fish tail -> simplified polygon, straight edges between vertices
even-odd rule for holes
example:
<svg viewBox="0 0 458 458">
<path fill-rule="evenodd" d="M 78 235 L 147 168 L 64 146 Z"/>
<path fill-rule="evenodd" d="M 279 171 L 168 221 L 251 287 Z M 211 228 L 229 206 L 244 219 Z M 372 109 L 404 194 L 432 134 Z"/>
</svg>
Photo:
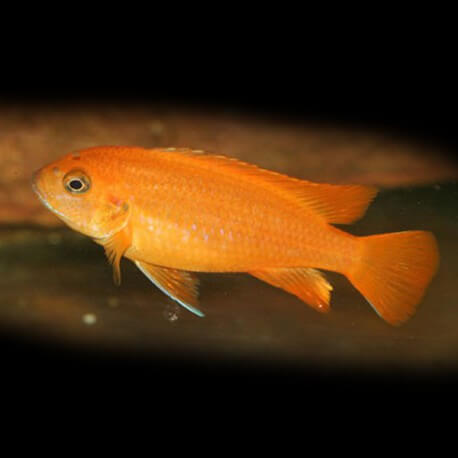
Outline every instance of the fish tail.
<svg viewBox="0 0 458 458">
<path fill-rule="evenodd" d="M 408 231 L 363 237 L 359 238 L 360 248 L 358 260 L 345 274 L 351 282 L 364 296 L 379 315 L 390 324 L 399 325 L 413 315 L 417 304 L 421 301 L 426 289 L 437 270 L 439 262 L 439 254 L 436 239 L 432 233 L 424 231 Z"/>
</svg>

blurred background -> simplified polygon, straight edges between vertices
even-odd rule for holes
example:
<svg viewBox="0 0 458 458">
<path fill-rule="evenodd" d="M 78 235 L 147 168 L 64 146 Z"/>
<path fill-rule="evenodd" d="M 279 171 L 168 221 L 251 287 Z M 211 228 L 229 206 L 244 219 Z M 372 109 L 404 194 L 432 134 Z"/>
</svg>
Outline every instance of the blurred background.
<svg viewBox="0 0 458 458">
<path fill-rule="evenodd" d="M 169 379 L 193 379 L 203 374 L 238 375 L 245 380 L 281 380 L 324 383 L 337 380 L 406 380 L 415 384 L 425 380 L 450 381 L 458 370 L 458 295 L 455 284 L 458 273 L 457 210 L 458 186 L 456 90 L 445 70 L 432 79 L 423 74 L 395 71 L 395 64 L 385 64 L 385 72 L 344 71 L 351 63 L 335 62 L 335 72 L 319 72 L 290 56 L 273 61 L 235 63 L 227 54 L 225 58 L 177 61 L 156 56 L 154 64 L 101 61 L 99 66 L 81 59 L 41 74 L 36 65 L 33 79 L 29 74 L 4 80 L 0 97 L 0 335 L 3 360 L 42 370 L 60 367 L 112 371 L 117 375 L 132 367 Z M 184 146 L 229 155 L 277 171 L 316 182 L 372 184 L 381 190 L 364 219 L 344 229 L 359 235 L 414 229 L 433 230 L 441 250 L 441 266 L 415 316 L 403 326 L 395 329 L 383 322 L 345 278 L 336 274 L 327 275 L 334 287 L 331 313 L 321 316 L 290 295 L 244 275 L 201 275 L 201 304 L 207 318 L 200 319 L 180 308 L 153 287 L 129 261 L 122 261 L 123 282 L 119 289 L 113 285 L 111 271 L 101 247 L 63 226 L 38 200 L 30 188 L 31 173 L 44 164 L 72 150 L 103 144 L 134 145 L 149 147 Z"/>
</svg>

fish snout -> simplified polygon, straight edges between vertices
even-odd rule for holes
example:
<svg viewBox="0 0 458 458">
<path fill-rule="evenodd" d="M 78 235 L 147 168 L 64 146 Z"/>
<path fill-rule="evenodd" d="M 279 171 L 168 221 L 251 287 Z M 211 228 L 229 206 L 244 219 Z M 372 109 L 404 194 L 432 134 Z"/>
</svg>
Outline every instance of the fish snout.
<svg viewBox="0 0 458 458">
<path fill-rule="evenodd" d="M 33 191 L 37 194 L 40 199 L 43 200 L 44 198 L 44 194 L 42 189 L 43 187 L 42 183 L 43 179 L 43 168 L 39 169 L 33 173 L 31 181 Z"/>
<path fill-rule="evenodd" d="M 33 189 L 35 193 L 39 194 L 38 185 L 39 178 L 41 173 L 41 169 L 37 169 L 32 175 L 31 183 L 32 185 L 32 189 Z"/>
</svg>

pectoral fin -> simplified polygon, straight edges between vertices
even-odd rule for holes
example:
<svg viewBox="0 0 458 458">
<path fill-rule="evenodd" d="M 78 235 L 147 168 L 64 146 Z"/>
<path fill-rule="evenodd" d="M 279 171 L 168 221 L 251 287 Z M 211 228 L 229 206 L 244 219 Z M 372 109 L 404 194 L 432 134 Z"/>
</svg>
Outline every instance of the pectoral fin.
<svg viewBox="0 0 458 458">
<path fill-rule="evenodd" d="M 312 268 L 277 268 L 265 270 L 248 272 L 252 275 L 272 285 L 283 289 L 297 296 L 303 301 L 318 311 L 323 312 L 329 312 L 330 291 L 333 289 L 321 272 Z"/>
<path fill-rule="evenodd" d="M 154 285 L 185 308 L 200 317 L 204 317 L 204 313 L 197 309 L 198 303 L 198 279 L 196 275 L 190 272 L 162 267 L 138 261 L 134 261 L 137 266 Z"/>
<path fill-rule="evenodd" d="M 113 268 L 113 278 L 116 285 L 121 284 L 120 259 L 131 245 L 132 239 L 132 231 L 129 223 L 130 207 L 127 201 L 124 201 L 111 195 L 103 204 L 100 210 L 93 217 L 92 224 L 108 235 L 101 238 L 94 238 L 94 241 L 104 247 L 106 255 Z"/>
<path fill-rule="evenodd" d="M 125 228 L 105 239 L 93 239 L 104 247 L 106 255 L 113 268 L 113 280 L 116 285 L 120 285 L 121 281 L 120 261 L 126 250 L 130 247 L 132 238 L 131 235 L 130 227 L 126 226 Z"/>
</svg>

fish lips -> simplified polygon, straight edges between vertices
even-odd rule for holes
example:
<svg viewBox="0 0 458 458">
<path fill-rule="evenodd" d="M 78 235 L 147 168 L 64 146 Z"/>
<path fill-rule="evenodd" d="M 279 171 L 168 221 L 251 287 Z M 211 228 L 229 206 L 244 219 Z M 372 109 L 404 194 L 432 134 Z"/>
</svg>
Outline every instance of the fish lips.
<svg viewBox="0 0 458 458">
<path fill-rule="evenodd" d="M 39 198 L 42 203 L 51 211 L 54 213 L 59 213 L 51 206 L 46 198 L 45 194 L 42 190 L 40 186 L 40 180 L 42 175 L 42 171 L 43 169 L 41 168 L 33 173 L 31 182 L 32 184 L 32 188 L 33 190 Z"/>
<path fill-rule="evenodd" d="M 47 194 L 46 183 L 43 183 L 43 174 L 46 178 L 47 169 L 48 168 L 44 167 L 33 173 L 31 181 L 33 191 L 34 191 L 44 206 L 59 218 L 65 223 L 71 227 L 76 230 L 80 230 L 66 215 L 57 209 L 49 202 Z"/>
<path fill-rule="evenodd" d="M 33 173 L 31 181 L 33 191 L 35 192 L 42 202 L 46 201 L 45 200 L 44 196 L 38 185 L 42 170 L 41 168 Z"/>
</svg>

